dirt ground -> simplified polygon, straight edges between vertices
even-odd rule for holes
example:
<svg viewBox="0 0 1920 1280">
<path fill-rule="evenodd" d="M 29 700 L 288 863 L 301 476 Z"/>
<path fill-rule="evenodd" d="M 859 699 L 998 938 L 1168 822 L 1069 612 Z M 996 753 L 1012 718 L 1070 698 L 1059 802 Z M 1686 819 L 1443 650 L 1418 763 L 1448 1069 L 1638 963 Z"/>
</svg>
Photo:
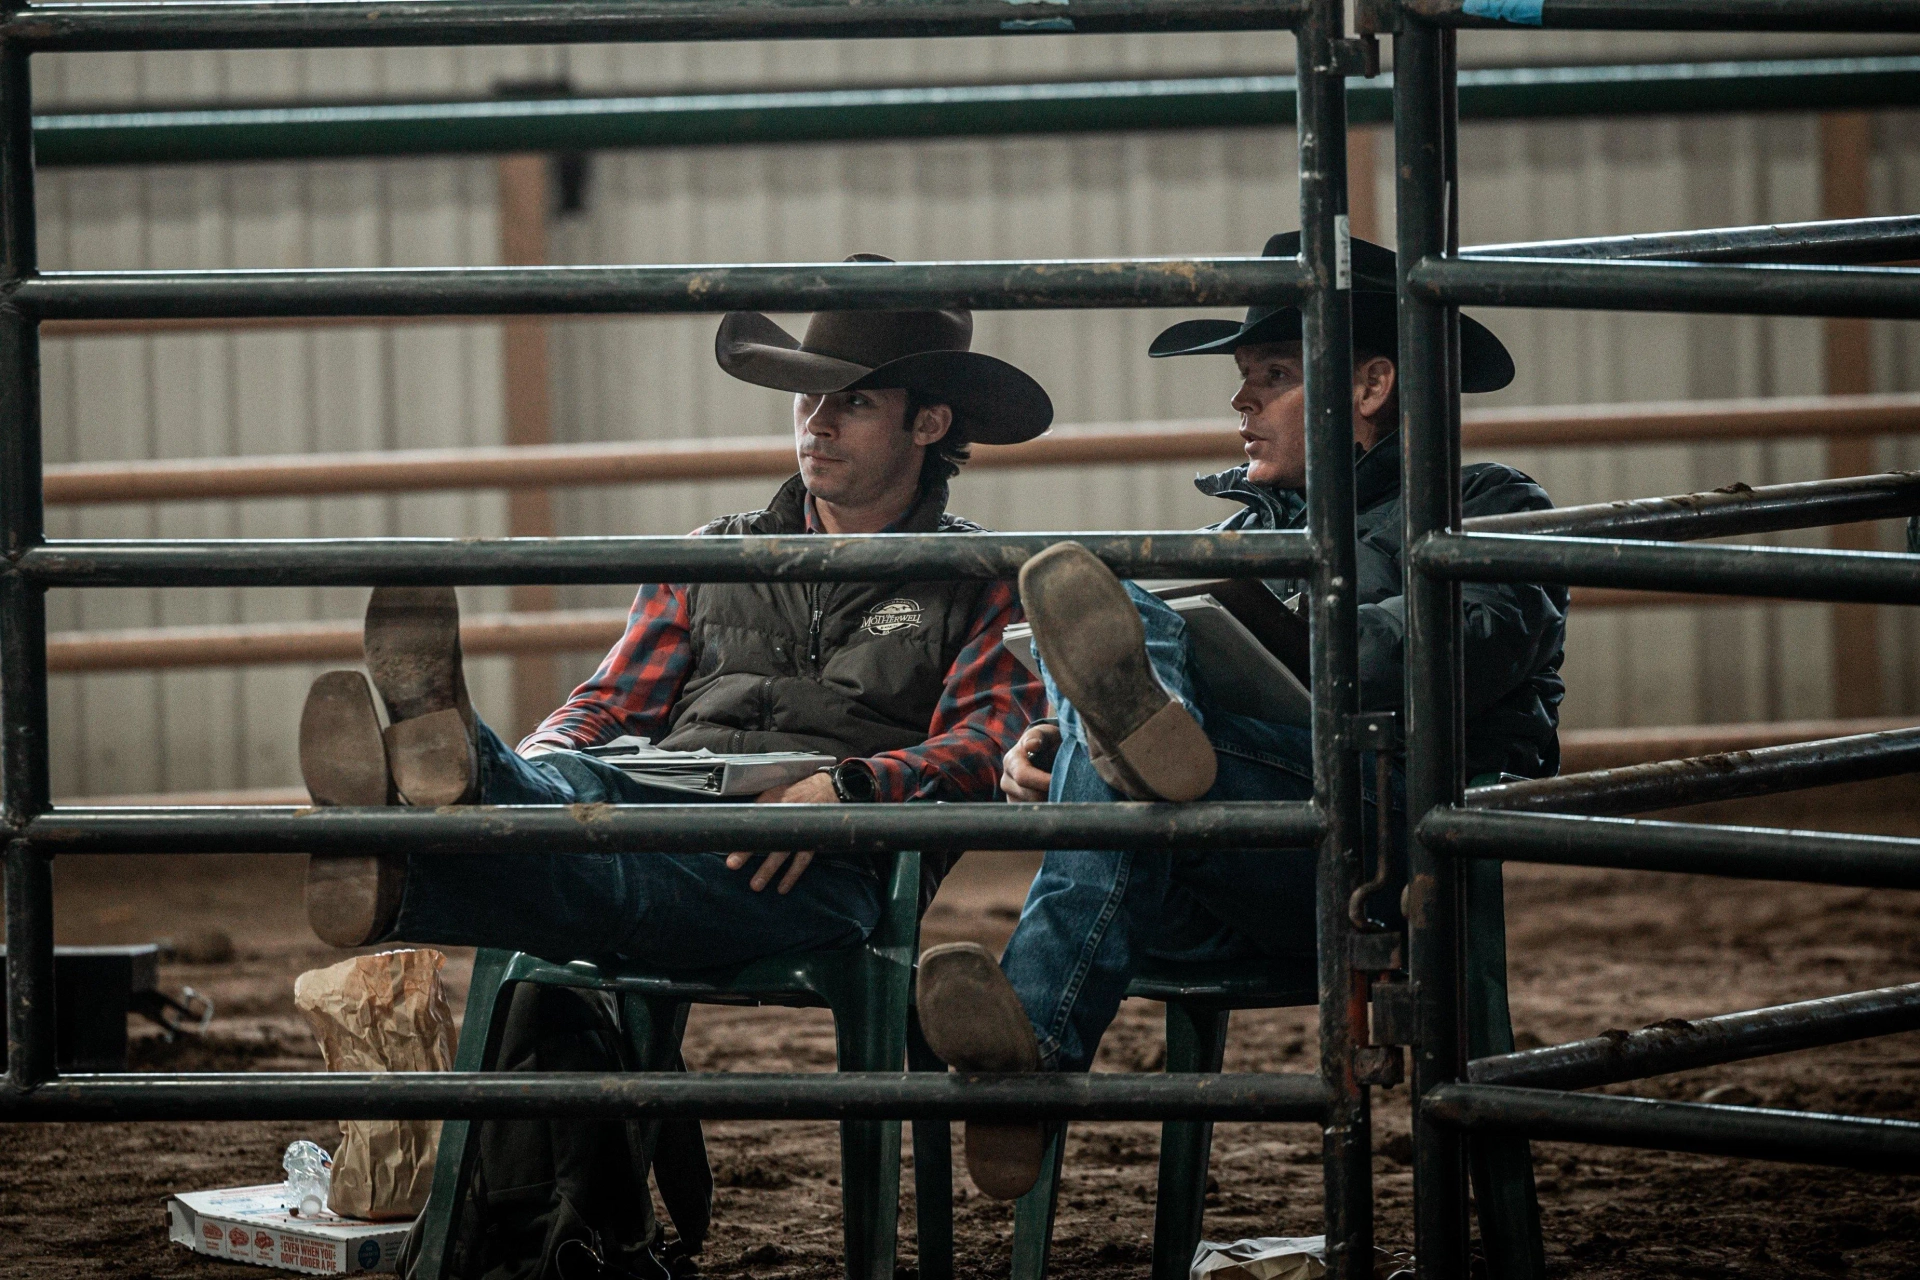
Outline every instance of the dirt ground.
<svg viewBox="0 0 1920 1280">
<path fill-rule="evenodd" d="M 1903 894 L 1517 866 L 1509 870 L 1513 1001 L 1522 1044 L 1549 1043 L 1649 1023 L 1915 980 L 1920 964 L 1919 900 Z M 1558 1278 L 1920 1276 L 1920 1179 L 1636 1151 L 1542 1144 L 1535 1147 L 1551 1274 Z M 233 857 L 63 860 L 56 865 L 60 942 L 144 942 L 222 928 L 235 943 L 230 961 L 164 965 L 162 986 L 207 991 L 219 1009 L 207 1038 L 170 1048 L 149 1037 L 136 1043 L 136 1064 L 147 1069 L 317 1070 L 318 1052 L 290 1003 L 294 975 L 340 958 L 308 935 L 300 907 L 301 860 Z M 166 1241 L 162 1202 L 172 1192 L 277 1180 L 280 1150 L 297 1136 L 332 1143 L 331 1125 L 211 1123 L 206 1124 L 0 1127 L 0 1274 L 12 1278 L 242 1277 L 259 1271 L 201 1258 Z M 705 1275 L 826 1280 L 838 1276 L 837 1148 L 829 1125 L 728 1123 L 709 1126 L 720 1190 Z M 1920 1119 L 1920 1035 L 1906 1035 L 1659 1079 L 1619 1091 Z M 1146 1275 L 1157 1135 L 1148 1124 L 1078 1125 L 1072 1134 L 1056 1239 L 1054 1274 L 1075 1280 Z M 1318 1138 L 1305 1126 L 1221 1126 L 1205 1231 L 1213 1239 L 1319 1232 Z M 693 1070 L 831 1070 L 831 1026 L 823 1012 L 703 1008 L 692 1017 L 686 1052 Z M 926 919 L 927 942 L 969 938 L 998 946 L 1011 929 L 1035 860 L 1007 854 L 969 856 Z M 1379 1094 L 1375 1167 L 1381 1245 L 1411 1248 L 1406 1090 Z M 1310 1070 L 1316 1048 L 1311 1010 L 1235 1014 L 1227 1070 Z M 961 1276 L 1006 1274 L 1010 1207 L 981 1197 L 959 1176 L 955 1202 Z M 1160 1008 L 1133 1001 L 1105 1041 L 1099 1070 L 1152 1070 L 1161 1063 Z M 1887 827 L 1838 791 L 1822 809 L 1833 827 Z M 902 1264 L 914 1265 L 910 1174 L 903 1217 Z M 457 953 L 448 967 L 456 997 L 463 993 L 471 957 Z"/>
</svg>

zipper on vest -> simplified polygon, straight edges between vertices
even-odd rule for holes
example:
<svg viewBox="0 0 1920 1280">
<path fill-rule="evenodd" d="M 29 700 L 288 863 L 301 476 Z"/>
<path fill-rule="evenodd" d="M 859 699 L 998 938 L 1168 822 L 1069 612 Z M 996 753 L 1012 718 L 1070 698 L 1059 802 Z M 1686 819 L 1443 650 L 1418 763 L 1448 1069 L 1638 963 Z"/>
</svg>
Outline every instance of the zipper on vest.
<svg viewBox="0 0 1920 1280">
<path fill-rule="evenodd" d="M 809 648 L 808 652 L 809 662 L 817 672 L 819 665 L 820 638 L 823 612 L 817 586 L 809 586 L 808 595 L 812 608 L 809 637 Z"/>
</svg>

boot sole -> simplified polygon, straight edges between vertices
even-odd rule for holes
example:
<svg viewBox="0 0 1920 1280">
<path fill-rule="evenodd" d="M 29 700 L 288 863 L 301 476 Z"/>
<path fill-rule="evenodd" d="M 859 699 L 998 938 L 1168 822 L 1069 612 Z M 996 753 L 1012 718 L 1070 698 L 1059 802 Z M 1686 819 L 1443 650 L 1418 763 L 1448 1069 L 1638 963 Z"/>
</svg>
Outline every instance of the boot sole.
<svg viewBox="0 0 1920 1280">
<path fill-rule="evenodd" d="M 952 943 L 929 948 L 921 957 L 917 980 L 916 1002 L 925 1039 L 936 1055 L 956 1069 L 983 1072 L 1031 1072 L 1040 1068 L 1037 1040 L 1025 1010 L 1000 966 L 984 948 L 974 943 Z"/>
<path fill-rule="evenodd" d="M 1000 966 L 984 948 L 974 943 L 953 943 L 930 948 L 922 955 L 918 972 L 916 998 L 922 1032 L 935 1054 L 957 1070 L 984 1072 L 1031 1072 L 1039 1068 L 1038 1045 L 1029 1018 Z M 969 1175 L 983 1194 L 1002 1200 L 1018 1199 L 1038 1182 L 1044 1151 L 1044 1132 L 1039 1124 L 1001 1124 L 973 1121 L 966 1124 L 964 1146 Z"/>
<path fill-rule="evenodd" d="M 366 678 L 357 671 L 335 671 L 322 674 L 311 685 L 302 712 L 299 730 L 299 756 L 303 779 L 314 804 L 326 806 L 382 806 L 389 802 L 389 780 L 386 751 L 372 693 Z"/>
<path fill-rule="evenodd" d="M 363 646 L 368 671 L 387 708 L 390 723 L 396 724 L 461 706 L 463 689 L 458 602 L 451 587 L 383 587 L 374 589 L 365 614 Z"/>
<path fill-rule="evenodd" d="M 437 807 L 470 801 L 476 788 L 477 762 L 472 737 L 462 716 L 456 708 L 449 708 L 393 724 L 385 732 L 385 748 L 396 787 L 404 802 L 417 807 Z"/>
<path fill-rule="evenodd" d="M 300 722 L 299 751 L 303 777 L 314 804 L 322 806 L 384 806 L 393 801 L 387 754 L 368 679 L 356 670 L 323 673 L 310 687 Z M 404 860 L 361 855 L 309 857 L 305 889 L 306 912 L 315 934 L 330 945 L 345 947 L 365 945 L 394 927 L 404 881 Z"/>
<path fill-rule="evenodd" d="M 1170 697 L 1151 668 L 1137 606 L 1111 570 L 1077 542 L 1059 542 L 1025 563 L 1019 576 L 1022 602 L 1044 663 L 1064 696 L 1072 703 L 1099 742 L 1089 744 L 1098 773 L 1131 798 L 1185 801 L 1201 797 L 1213 786 L 1217 765 L 1211 742 L 1186 708 Z"/>
</svg>

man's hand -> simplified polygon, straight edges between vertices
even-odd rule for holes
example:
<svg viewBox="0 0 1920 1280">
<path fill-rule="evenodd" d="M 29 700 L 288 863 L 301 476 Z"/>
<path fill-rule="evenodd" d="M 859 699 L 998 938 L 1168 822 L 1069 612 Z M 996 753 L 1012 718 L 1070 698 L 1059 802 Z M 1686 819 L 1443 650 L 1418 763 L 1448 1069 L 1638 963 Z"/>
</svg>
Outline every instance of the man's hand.
<svg viewBox="0 0 1920 1280">
<path fill-rule="evenodd" d="M 1051 766 L 1061 743 L 1061 734 L 1057 723 L 1046 722 L 1030 725 L 1003 758 L 1003 769 L 999 787 L 1012 801 L 1041 802 L 1048 798 L 1051 779 Z"/>
<path fill-rule="evenodd" d="M 789 784 L 767 790 L 756 797 L 755 803 L 838 803 L 838 798 L 831 779 L 826 773 L 816 773 Z M 788 870 L 776 890 L 782 895 L 790 892 L 812 860 L 812 851 L 790 853 L 775 851 L 765 855 L 749 884 L 754 892 L 763 891 L 785 864 Z M 747 852 L 734 852 L 727 857 L 727 867 L 736 871 L 743 869 L 755 855 Z"/>
</svg>

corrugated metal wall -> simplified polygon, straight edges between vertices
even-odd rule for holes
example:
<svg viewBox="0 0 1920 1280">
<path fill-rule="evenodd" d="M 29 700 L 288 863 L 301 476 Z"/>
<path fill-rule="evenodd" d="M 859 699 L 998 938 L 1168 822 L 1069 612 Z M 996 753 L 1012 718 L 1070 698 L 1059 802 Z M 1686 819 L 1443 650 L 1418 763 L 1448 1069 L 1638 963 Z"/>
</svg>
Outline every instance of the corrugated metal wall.
<svg viewBox="0 0 1920 1280">
<path fill-rule="evenodd" d="M 555 224 L 555 260 L 574 262 L 812 261 L 860 250 L 900 257 L 1090 256 L 1256 250 L 1268 232 L 1296 225 L 1292 135 L 1249 132 L 645 152 L 594 156 L 585 210 Z M 48 461 L 483 444 L 502 438 L 498 331 L 491 326 L 424 326 L 48 340 L 44 354 Z M 578 88 L 642 90 L 775 84 L 917 82 L 1270 68 L 1290 63 L 1291 41 L 1269 35 L 697 47 L 96 55 L 41 58 L 35 78 L 40 106 L 487 92 L 503 81 L 568 78 Z M 49 172 L 41 180 L 42 263 L 49 268 L 486 264 L 497 256 L 493 162 L 464 160 Z M 1819 140 L 1811 117 L 1471 126 L 1463 133 L 1463 223 L 1469 243 L 1817 217 Z M 1567 724 L 1587 726 L 1825 715 L 1830 707 L 1827 615 L 1816 605 L 1595 613 L 1574 621 Z M 56 795 L 275 786 L 295 782 L 294 725 L 308 667 L 56 678 L 53 693 Z M 1822 389 L 1818 322 L 1511 312 L 1488 316 L 1516 351 L 1521 379 L 1489 402 L 1519 404 L 1804 393 Z M 556 434 L 577 441 L 781 432 L 788 412 L 783 397 L 728 380 L 711 363 L 712 318 L 575 322 L 554 326 Z M 1223 360 L 1147 362 L 1143 349 L 1167 312 L 982 314 L 976 344 L 1019 360 L 1050 388 L 1065 422 L 1225 417 L 1230 369 Z M 505 527 L 498 494 L 54 510 L 49 525 L 57 536 L 496 534 Z M 963 478 L 955 508 L 998 528 L 1187 527 L 1225 513 L 1188 486 L 1189 467 L 1116 467 Z M 1818 443 L 1509 453 L 1567 503 L 1820 475 Z M 355 616 L 361 591 L 57 592 L 49 615 L 56 630 Z M 770 486 L 757 482 L 568 492 L 557 505 L 562 532 L 682 532 L 717 512 L 758 505 Z M 1740 55 L 1866 45 L 1750 37 L 1487 34 L 1465 42 L 1468 63 Z M 1876 212 L 1920 209 L 1920 116 L 1887 113 L 1877 125 Z M 1889 615 L 1883 625 L 1889 709 L 1920 709 L 1913 625 Z M 1884 388 L 1920 388 L 1920 346 L 1893 325 L 1876 330 L 1877 379 Z M 474 664 L 482 713 L 505 714 L 505 667 L 497 659 Z M 1886 465 L 1920 465 L 1920 441 L 1885 444 Z M 624 604 L 624 590 L 569 591 L 568 604 Z M 504 608 L 504 591 L 473 590 L 469 608 Z M 1391 210 L 1389 157 L 1381 146 L 1380 207 Z"/>
</svg>

